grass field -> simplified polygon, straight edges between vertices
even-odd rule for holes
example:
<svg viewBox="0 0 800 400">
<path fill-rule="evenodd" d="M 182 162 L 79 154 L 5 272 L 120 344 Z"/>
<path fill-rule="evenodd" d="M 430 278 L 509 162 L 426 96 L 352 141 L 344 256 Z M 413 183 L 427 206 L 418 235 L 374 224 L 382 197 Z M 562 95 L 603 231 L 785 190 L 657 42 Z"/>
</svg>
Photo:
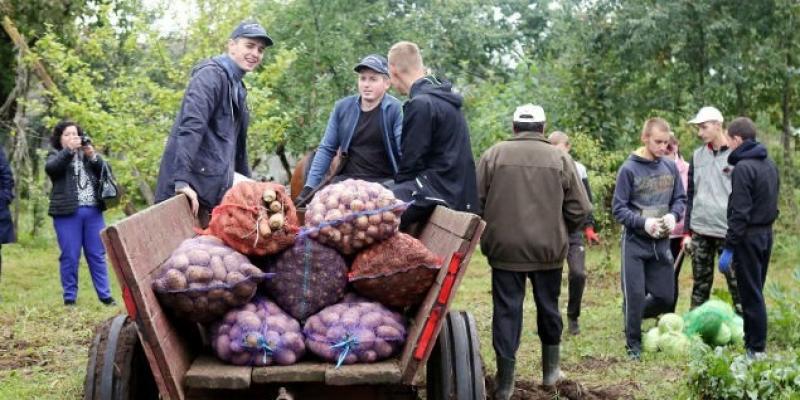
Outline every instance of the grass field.
<svg viewBox="0 0 800 400">
<path fill-rule="evenodd" d="M 81 396 L 87 353 L 94 327 L 102 321 L 124 310 L 120 307 L 106 307 L 98 301 L 92 287 L 85 263 L 81 264 L 79 297 L 77 307 L 65 308 L 62 304 L 58 272 L 58 252 L 51 231 L 43 236 L 21 244 L 3 246 L 3 268 L 0 288 L 0 399 L 75 399 Z M 562 344 L 564 370 L 569 378 L 589 386 L 620 387 L 637 399 L 685 399 L 690 397 L 685 384 L 686 359 L 667 357 L 661 354 L 645 355 L 642 362 L 630 362 L 625 358 L 619 283 L 617 246 L 607 237 L 607 247 L 590 248 L 588 255 L 588 279 L 581 320 L 582 334 L 576 337 L 565 334 Z M 475 254 L 456 298 L 453 308 L 470 310 L 475 316 L 481 335 L 482 354 L 489 374 L 494 372 L 494 355 L 491 345 L 491 301 L 488 264 L 482 255 Z M 541 381 L 540 348 L 536 331 L 533 301 L 530 294 L 526 300 L 526 316 L 518 358 L 517 379 Z M 767 282 L 787 282 L 792 270 L 800 264 L 797 236 L 783 236 L 777 241 Z M 687 260 L 682 273 L 679 313 L 687 311 L 691 280 L 691 268 Z M 566 273 L 562 287 L 561 306 L 564 313 L 566 294 Z M 714 288 L 725 288 L 724 283 L 718 273 Z M 120 299 L 118 287 L 113 279 L 115 298 Z M 770 342 L 769 351 L 783 351 Z M 645 321 L 645 328 L 652 326 L 655 321 Z"/>
</svg>

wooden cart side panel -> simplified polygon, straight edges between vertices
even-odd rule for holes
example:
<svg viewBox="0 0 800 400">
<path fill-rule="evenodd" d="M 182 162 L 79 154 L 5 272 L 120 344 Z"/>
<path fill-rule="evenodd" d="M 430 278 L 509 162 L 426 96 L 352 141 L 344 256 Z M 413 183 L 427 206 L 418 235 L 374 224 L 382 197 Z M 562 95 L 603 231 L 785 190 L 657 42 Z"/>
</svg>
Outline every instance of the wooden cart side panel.
<svg viewBox="0 0 800 400">
<path fill-rule="evenodd" d="M 194 236 L 193 218 L 187 201 L 184 196 L 177 196 L 125 219 L 104 230 L 102 234 L 116 272 L 123 288 L 127 288 L 136 308 L 136 320 L 146 355 L 156 377 L 162 395 L 172 399 L 183 399 L 185 396 L 182 385 L 182 380 L 192 361 L 192 355 L 189 349 L 165 314 L 158 301 L 151 287 L 153 272 L 184 239 Z"/>
<path fill-rule="evenodd" d="M 471 253 L 477 244 L 484 224 L 478 216 L 466 213 L 456 212 L 439 206 L 435 211 L 419 239 L 431 250 L 444 259 L 443 267 L 439 273 L 434 285 L 428 293 L 425 300 L 419 308 L 412 324 L 409 328 L 406 343 L 400 359 L 400 368 L 403 374 L 402 383 L 411 384 L 418 368 L 429 356 L 433 346 L 433 339 L 428 347 L 421 362 L 412 358 L 417 346 L 417 342 L 423 333 L 423 329 L 434 308 L 439 307 L 440 319 L 436 325 L 432 337 L 437 337 L 447 310 L 452 299 L 452 294 L 444 306 L 436 305 L 444 281 L 448 274 L 448 268 L 454 253 L 459 253 L 463 258 L 453 284 L 451 293 L 455 292 L 465 271 Z"/>
</svg>

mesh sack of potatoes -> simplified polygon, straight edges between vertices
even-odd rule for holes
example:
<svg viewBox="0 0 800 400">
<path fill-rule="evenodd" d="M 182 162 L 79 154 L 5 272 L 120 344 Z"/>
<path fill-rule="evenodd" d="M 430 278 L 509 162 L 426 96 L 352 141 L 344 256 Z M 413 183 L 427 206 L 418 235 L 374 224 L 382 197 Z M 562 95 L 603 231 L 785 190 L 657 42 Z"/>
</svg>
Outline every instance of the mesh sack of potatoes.
<svg viewBox="0 0 800 400">
<path fill-rule="evenodd" d="M 192 321 L 206 323 L 218 318 L 231 308 L 246 304 L 255 294 L 258 284 L 273 275 L 262 272 L 258 267 L 251 264 L 248 258 L 227 246 L 220 240 L 212 236 L 199 236 L 184 241 L 159 268 L 155 273 L 155 278 L 152 285 L 160 303 L 180 317 Z"/>
<path fill-rule="evenodd" d="M 328 186 L 317 192 L 306 208 L 305 223 L 311 237 L 326 245 L 331 246 L 346 255 L 351 255 L 366 247 L 391 237 L 398 231 L 400 217 L 407 207 L 407 204 L 396 198 L 392 192 L 379 184 L 355 179 L 349 179 Z"/>
<path fill-rule="evenodd" d="M 267 281 L 263 284 L 267 292 L 281 308 L 295 318 L 302 320 L 326 306 L 333 304 L 341 300 L 345 293 L 348 267 L 342 256 L 335 250 L 301 235 L 297 239 L 295 244 L 267 262 L 266 271 L 275 274 L 274 278 Z"/>
<path fill-rule="evenodd" d="M 213 209 L 209 227 L 205 232 L 220 238 L 229 246 L 246 255 L 255 256 L 273 255 L 292 245 L 299 228 L 295 207 L 285 189 L 282 185 L 268 182 L 247 182 L 238 183 L 228 190 L 219 205 Z"/>
<path fill-rule="evenodd" d="M 397 233 L 396 235 L 361 252 L 356 256 L 351 266 L 349 274 L 349 280 L 354 290 L 361 295 L 390 307 L 401 308 L 417 305 L 423 301 L 428 291 L 435 281 L 439 271 L 442 260 L 434 254 L 420 241 L 404 233 Z"/>
<path fill-rule="evenodd" d="M 306 338 L 306 348 L 324 360 L 337 364 L 337 367 L 343 364 L 370 363 L 390 358 L 402 349 L 406 338 L 406 328 L 403 316 L 386 308 L 379 303 L 348 295 L 342 302 L 326 307 L 306 321 L 303 332 Z"/>
<path fill-rule="evenodd" d="M 305 343 L 299 322 L 288 315 L 274 303 L 262 297 L 256 297 L 253 301 L 241 307 L 227 312 L 223 318 L 212 326 L 210 331 L 211 345 L 216 356 L 224 362 L 236 365 L 263 366 L 274 365 L 290 365 L 296 363 L 305 354 Z"/>
</svg>

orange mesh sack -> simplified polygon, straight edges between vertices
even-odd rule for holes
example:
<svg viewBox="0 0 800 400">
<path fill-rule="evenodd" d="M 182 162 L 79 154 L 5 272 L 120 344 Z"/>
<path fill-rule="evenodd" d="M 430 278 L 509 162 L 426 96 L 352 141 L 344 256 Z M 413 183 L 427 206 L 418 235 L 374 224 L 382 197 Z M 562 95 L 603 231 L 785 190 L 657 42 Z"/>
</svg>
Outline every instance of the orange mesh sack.
<svg viewBox="0 0 800 400">
<path fill-rule="evenodd" d="M 426 248 L 424 244 L 411 236 L 404 233 L 398 233 L 390 238 L 365 250 L 357 255 L 354 260 L 349 275 L 349 280 L 355 291 L 364 296 L 390 307 L 401 308 L 420 304 L 435 281 L 441 264 L 441 259 Z"/>
<path fill-rule="evenodd" d="M 266 182 L 240 182 L 227 191 L 220 204 L 213 209 L 208 229 L 205 233 L 209 233 L 223 240 L 227 245 L 244 254 L 254 256 L 261 256 L 277 254 L 284 249 L 293 245 L 299 227 L 295 207 L 282 185 Z"/>
</svg>

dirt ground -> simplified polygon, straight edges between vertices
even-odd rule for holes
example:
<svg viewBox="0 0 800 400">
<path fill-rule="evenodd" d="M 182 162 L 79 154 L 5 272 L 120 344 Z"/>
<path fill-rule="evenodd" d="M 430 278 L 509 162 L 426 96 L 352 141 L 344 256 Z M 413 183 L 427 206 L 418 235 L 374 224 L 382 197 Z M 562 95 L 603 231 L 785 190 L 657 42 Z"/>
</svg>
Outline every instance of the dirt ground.
<svg viewBox="0 0 800 400">
<path fill-rule="evenodd" d="M 517 381 L 515 384 L 515 391 L 511 398 L 513 400 L 549 400 L 556 399 L 583 400 L 624 400 L 633 399 L 632 390 L 633 392 L 635 384 L 613 386 L 609 387 L 588 387 L 578 382 L 567 379 L 559 382 L 555 388 L 542 386 L 530 381 Z M 492 399 L 491 395 L 494 389 L 494 377 L 486 377 L 486 388 L 488 399 Z"/>
</svg>

